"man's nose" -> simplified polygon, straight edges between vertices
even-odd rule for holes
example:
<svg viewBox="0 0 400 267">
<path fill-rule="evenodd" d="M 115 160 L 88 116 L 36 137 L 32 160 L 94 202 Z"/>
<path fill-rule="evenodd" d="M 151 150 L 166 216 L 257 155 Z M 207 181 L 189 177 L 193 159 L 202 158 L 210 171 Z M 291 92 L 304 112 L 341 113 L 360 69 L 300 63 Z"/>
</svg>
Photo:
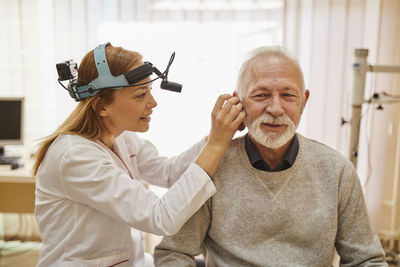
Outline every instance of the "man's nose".
<svg viewBox="0 0 400 267">
<path fill-rule="evenodd" d="M 284 112 L 284 108 L 283 110 L 281 100 L 279 96 L 272 96 L 267 106 L 266 107 L 266 112 L 271 115 L 275 117 L 282 115 Z"/>
</svg>

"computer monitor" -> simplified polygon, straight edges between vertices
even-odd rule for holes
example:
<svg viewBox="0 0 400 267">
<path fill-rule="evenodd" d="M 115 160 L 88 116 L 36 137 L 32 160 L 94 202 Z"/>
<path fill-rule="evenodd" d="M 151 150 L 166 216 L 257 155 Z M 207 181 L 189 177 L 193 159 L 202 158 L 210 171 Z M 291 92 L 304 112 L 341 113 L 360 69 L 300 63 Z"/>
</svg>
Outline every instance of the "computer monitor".
<svg viewBox="0 0 400 267">
<path fill-rule="evenodd" d="M 23 145 L 24 106 L 24 98 L 11 97 L 5 98 L 0 96 L 0 156 L 4 154 L 4 145 Z"/>
</svg>

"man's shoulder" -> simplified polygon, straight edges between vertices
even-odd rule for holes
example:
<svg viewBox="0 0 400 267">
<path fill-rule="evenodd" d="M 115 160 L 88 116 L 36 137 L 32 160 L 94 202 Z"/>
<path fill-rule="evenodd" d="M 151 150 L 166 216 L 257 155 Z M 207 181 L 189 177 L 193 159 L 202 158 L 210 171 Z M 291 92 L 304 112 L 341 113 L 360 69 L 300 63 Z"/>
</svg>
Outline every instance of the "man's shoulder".
<svg viewBox="0 0 400 267">
<path fill-rule="evenodd" d="M 238 149 L 240 149 L 242 145 L 244 149 L 244 147 L 246 135 L 242 135 L 242 136 L 237 137 L 232 140 L 225 153 L 225 156 L 228 156 L 232 154 L 236 154 L 238 153 Z"/>
<path fill-rule="evenodd" d="M 231 141 L 230 146 L 230 147 L 235 146 L 241 143 L 244 143 L 244 141 L 246 137 L 246 135 L 243 135 L 241 136 L 236 137 Z"/>
<path fill-rule="evenodd" d="M 332 160 L 340 162 L 346 164 L 351 164 L 351 163 L 343 154 L 329 146 L 316 140 L 302 136 L 302 135 L 297 133 L 298 139 L 299 137 L 300 146 L 304 150 L 304 154 L 308 157 L 310 157 L 314 159 L 315 160 L 326 161 L 324 160 L 332 161 Z"/>
<path fill-rule="evenodd" d="M 245 135 L 233 139 L 230 143 L 223 156 L 220 162 L 218 169 L 223 169 L 227 167 L 229 168 L 233 165 L 235 165 L 240 162 L 243 156 L 242 154 L 245 153 L 244 143 L 245 137 Z"/>
</svg>

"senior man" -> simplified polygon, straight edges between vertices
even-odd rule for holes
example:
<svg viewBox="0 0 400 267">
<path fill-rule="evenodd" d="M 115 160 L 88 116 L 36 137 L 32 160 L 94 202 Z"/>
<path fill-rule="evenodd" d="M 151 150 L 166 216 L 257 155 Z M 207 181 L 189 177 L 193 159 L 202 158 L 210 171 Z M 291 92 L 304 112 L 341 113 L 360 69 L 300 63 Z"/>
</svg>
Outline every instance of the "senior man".
<svg viewBox="0 0 400 267">
<path fill-rule="evenodd" d="M 183 227 L 177 235 L 170 237 L 165 237 L 155 250 L 155 266 L 195 266 L 194 256 L 204 253 L 206 266 L 331 266 L 336 248 L 342 266 L 387 266 L 379 239 L 370 224 L 358 176 L 352 164 L 339 153 L 320 143 L 306 138 L 295 132 L 310 92 L 304 89 L 304 81 L 301 69 L 296 59 L 281 47 L 262 47 L 251 51 L 249 58 L 243 63 L 239 76 L 236 92 L 239 96 L 247 113 L 245 124 L 249 133 L 232 141 L 213 178 L 217 192 Z"/>
</svg>

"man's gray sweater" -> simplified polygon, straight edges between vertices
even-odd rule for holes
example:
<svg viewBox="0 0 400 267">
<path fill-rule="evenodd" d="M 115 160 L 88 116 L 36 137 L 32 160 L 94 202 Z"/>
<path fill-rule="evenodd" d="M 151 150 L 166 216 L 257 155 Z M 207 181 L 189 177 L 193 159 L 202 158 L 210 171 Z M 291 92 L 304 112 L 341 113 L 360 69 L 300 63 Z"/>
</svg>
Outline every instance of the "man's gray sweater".
<svg viewBox="0 0 400 267">
<path fill-rule="evenodd" d="M 379 239 L 370 225 L 362 190 L 356 171 L 351 163 L 337 152 L 322 144 L 299 135 L 299 151 L 294 164 L 288 169 L 277 172 L 267 172 L 256 169 L 251 166 L 245 150 L 244 137 L 233 140 L 222 160 L 213 179 L 217 189 L 217 193 L 185 224 L 178 234 L 172 237 L 165 237 L 155 251 L 155 266 L 195 266 L 193 256 L 204 253 L 207 266 L 331 266 L 335 247 L 341 258 L 341 266 L 387 266 L 384 260 L 384 254 Z"/>
</svg>

